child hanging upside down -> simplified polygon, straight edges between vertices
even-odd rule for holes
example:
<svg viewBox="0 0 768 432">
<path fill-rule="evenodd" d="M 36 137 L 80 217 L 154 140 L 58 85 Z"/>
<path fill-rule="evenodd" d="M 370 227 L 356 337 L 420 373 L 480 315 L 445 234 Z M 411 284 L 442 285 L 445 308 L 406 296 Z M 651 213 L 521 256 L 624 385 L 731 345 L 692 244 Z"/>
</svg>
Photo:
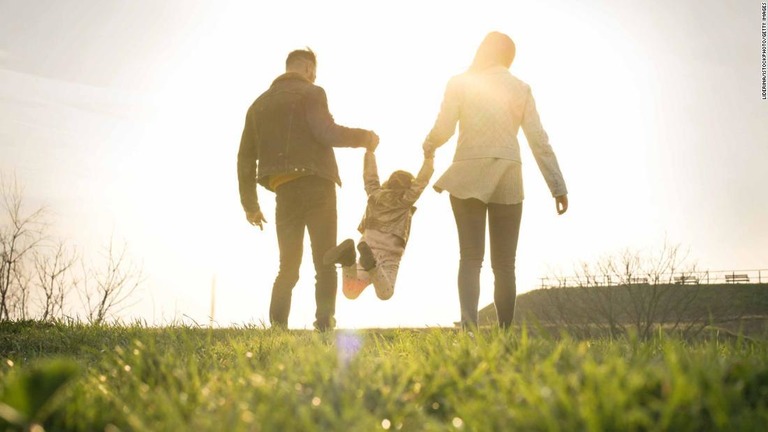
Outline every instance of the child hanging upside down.
<svg viewBox="0 0 768 432">
<path fill-rule="evenodd" d="M 327 252 L 324 257 L 325 264 L 336 263 L 342 265 L 343 293 L 349 299 L 356 299 L 368 285 L 373 284 L 378 298 L 386 300 L 392 297 L 401 258 L 408 240 L 412 217 L 416 209 L 414 205 L 428 183 L 433 173 L 434 152 L 425 154 L 424 162 L 416 178 L 410 173 L 400 170 L 393 172 L 387 181 L 380 185 L 375 155 L 370 149 L 364 155 L 364 182 L 368 200 L 364 216 L 358 228 L 362 235 L 357 247 L 360 254 L 359 263 L 356 263 L 355 245 L 353 239 L 347 239 Z"/>
</svg>

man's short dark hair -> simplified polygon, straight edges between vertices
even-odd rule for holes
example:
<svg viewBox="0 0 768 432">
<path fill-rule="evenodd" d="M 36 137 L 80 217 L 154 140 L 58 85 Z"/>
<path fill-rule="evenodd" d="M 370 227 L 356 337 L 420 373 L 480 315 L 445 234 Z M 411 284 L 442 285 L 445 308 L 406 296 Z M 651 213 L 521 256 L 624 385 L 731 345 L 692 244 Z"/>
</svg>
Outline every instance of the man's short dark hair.
<svg viewBox="0 0 768 432">
<path fill-rule="evenodd" d="M 316 65 L 316 56 L 314 52 L 309 48 L 301 50 L 295 50 L 289 53 L 286 59 L 286 68 L 295 63 L 299 61 L 308 61 L 315 65 Z"/>
</svg>

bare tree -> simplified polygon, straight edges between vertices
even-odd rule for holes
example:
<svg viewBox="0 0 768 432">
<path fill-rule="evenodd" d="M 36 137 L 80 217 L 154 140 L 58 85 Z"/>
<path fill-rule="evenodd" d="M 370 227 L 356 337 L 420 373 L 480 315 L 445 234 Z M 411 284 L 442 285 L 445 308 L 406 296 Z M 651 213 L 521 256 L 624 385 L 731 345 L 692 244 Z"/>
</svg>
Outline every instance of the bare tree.
<svg viewBox="0 0 768 432">
<path fill-rule="evenodd" d="M 29 317 L 29 305 L 32 295 L 30 274 L 28 270 L 29 260 L 28 255 L 19 261 L 13 273 L 12 289 L 7 298 L 9 316 L 21 320 L 27 320 Z"/>
<path fill-rule="evenodd" d="M 127 255 L 127 247 L 125 243 L 119 248 L 115 246 L 113 237 L 111 239 L 103 254 L 104 261 L 100 269 L 94 268 L 84 271 L 84 277 L 82 281 L 82 294 L 84 298 L 84 304 L 87 309 L 87 317 L 89 322 L 93 324 L 102 324 L 109 314 L 115 313 L 129 306 L 128 301 L 131 296 L 144 280 L 142 268 L 131 261 Z"/>
<path fill-rule="evenodd" d="M 59 241 L 49 253 L 41 253 L 40 249 L 33 252 L 37 288 L 39 288 L 41 313 L 40 319 L 44 321 L 64 316 L 64 306 L 67 295 L 71 288 L 77 284 L 72 271 L 78 260 L 78 254 L 66 245 L 63 241 Z"/>
<path fill-rule="evenodd" d="M 28 258 L 29 254 L 41 245 L 45 238 L 46 225 L 45 221 L 46 209 L 42 207 L 32 211 L 26 211 L 23 196 L 23 189 L 15 178 L 9 179 L 2 175 L 0 179 L 0 189 L 3 223 L 0 234 L 0 321 L 10 319 L 13 311 L 20 312 L 25 315 L 27 306 L 29 279 L 23 269 L 23 261 Z"/>
<path fill-rule="evenodd" d="M 76 289 L 87 310 L 87 320 L 92 323 L 101 323 L 110 315 L 128 306 L 128 299 L 143 281 L 142 269 L 128 258 L 126 246 L 116 247 L 112 237 L 104 250 L 103 259 L 98 265 L 87 268 L 76 252 L 62 241 L 51 243 L 47 233 L 47 210 L 43 207 L 29 212 L 26 207 L 22 188 L 15 177 L 0 176 L 0 245 L 0 320 L 38 318 L 46 320 L 64 316 L 64 306 L 70 292 Z M 79 261 L 83 272 L 79 275 L 74 271 Z M 40 309 L 30 310 L 35 303 Z"/>
<path fill-rule="evenodd" d="M 679 245 L 669 245 L 666 241 L 659 251 L 649 254 L 629 249 L 600 259 L 594 264 L 582 263 L 573 277 L 553 276 L 560 288 L 550 288 L 545 300 L 547 315 L 540 317 L 564 326 L 578 334 L 585 336 L 607 333 L 611 337 L 627 333 L 630 328 L 640 337 L 647 338 L 660 326 L 667 330 L 679 331 L 687 335 L 694 335 L 708 325 L 712 309 L 698 301 L 701 291 L 697 285 L 689 285 L 698 282 L 696 265 L 689 263 L 687 253 L 682 252 Z"/>
<path fill-rule="evenodd" d="M 642 285 L 628 284 L 632 279 L 622 281 L 621 287 L 625 290 L 630 299 L 628 315 L 636 332 L 642 337 L 650 336 L 656 324 L 662 324 L 673 330 L 678 330 L 682 322 L 691 322 L 689 306 L 696 300 L 699 290 L 685 289 L 684 283 L 674 284 L 675 278 L 685 283 L 685 277 L 696 273 L 695 265 L 687 263 L 687 253 L 682 254 L 679 245 L 668 245 L 666 242 L 658 253 L 649 257 L 630 256 L 631 261 L 623 260 L 623 270 L 627 275 L 631 270 L 632 276 L 641 275 Z M 707 321 L 693 320 L 703 327 Z"/>
<path fill-rule="evenodd" d="M 593 264 L 582 262 L 574 272 L 573 276 L 567 277 L 561 274 L 553 274 L 545 279 L 555 281 L 555 285 L 541 291 L 535 309 L 536 318 L 544 322 L 554 324 L 580 337 L 590 337 L 605 336 L 614 337 L 625 333 L 622 317 L 624 311 L 623 298 L 614 285 L 619 281 L 612 270 L 614 257 L 606 257 Z"/>
</svg>

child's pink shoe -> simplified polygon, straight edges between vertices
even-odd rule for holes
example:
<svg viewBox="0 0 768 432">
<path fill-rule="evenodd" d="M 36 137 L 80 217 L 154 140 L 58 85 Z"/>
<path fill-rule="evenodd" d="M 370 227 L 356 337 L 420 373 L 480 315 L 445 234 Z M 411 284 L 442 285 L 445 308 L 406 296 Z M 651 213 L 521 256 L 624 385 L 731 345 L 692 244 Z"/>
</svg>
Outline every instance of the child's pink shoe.
<svg viewBox="0 0 768 432">
<path fill-rule="evenodd" d="M 370 281 L 366 281 L 359 279 L 350 279 L 344 278 L 343 284 L 342 291 L 345 297 L 351 300 L 356 299 L 370 283 Z"/>
</svg>

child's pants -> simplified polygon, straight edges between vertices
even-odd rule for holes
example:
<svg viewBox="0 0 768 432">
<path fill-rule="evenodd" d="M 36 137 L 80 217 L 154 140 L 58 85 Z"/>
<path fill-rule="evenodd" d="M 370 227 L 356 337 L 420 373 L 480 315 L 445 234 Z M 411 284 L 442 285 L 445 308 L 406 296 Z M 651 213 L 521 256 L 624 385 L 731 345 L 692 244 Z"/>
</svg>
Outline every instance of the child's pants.
<svg viewBox="0 0 768 432">
<path fill-rule="evenodd" d="M 366 229 L 360 241 L 365 241 L 371 249 L 376 260 L 376 267 L 366 272 L 359 263 L 353 266 L 342 267 L 342 273 L 343 285 L 342 292 L 348 298 L 352 299 L 357 298 L 368 285 L 373 284 L 378 298 L 386 300 L 392 297 L 401 259 L 404 252 L 404 243 L 402 238 L 392 234 L 370 229 Z"/>
</svg>

